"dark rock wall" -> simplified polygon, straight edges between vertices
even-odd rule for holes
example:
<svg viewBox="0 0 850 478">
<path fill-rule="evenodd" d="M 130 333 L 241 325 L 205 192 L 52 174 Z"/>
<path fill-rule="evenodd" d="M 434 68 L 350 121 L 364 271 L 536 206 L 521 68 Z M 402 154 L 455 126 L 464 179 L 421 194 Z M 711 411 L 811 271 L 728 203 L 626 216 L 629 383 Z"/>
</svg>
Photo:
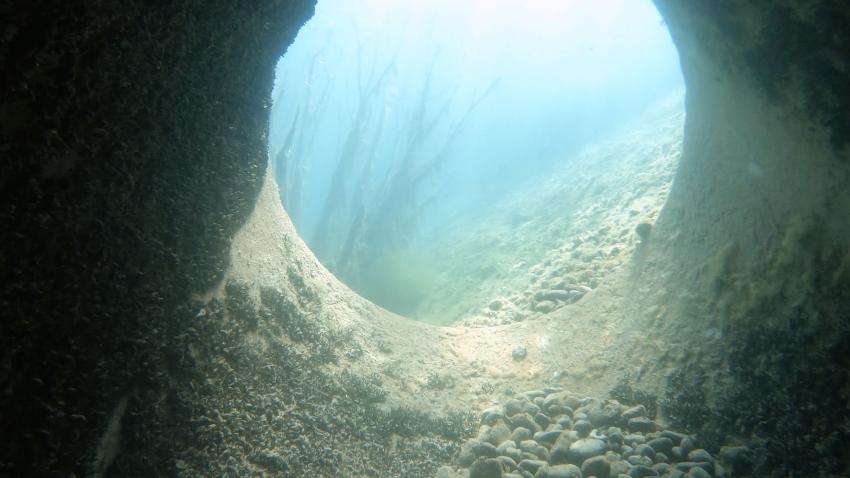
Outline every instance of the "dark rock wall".
<svg viewBox="0 0 850 478">
<path fill-rule="evenodd" d="M 135 414 L 137 394 L 157 379 L 183 328 L 189 294 L 206 290 L 221 278 L 226 266 L 229 240 L 251 211 L 266 167 L 266 143 L 269 100 L 276 61 L 312 12 L 313 2 L 307 0 L 142 2 L 138 1 L 65 1 L 1 2 L 2 34 L 0 41 L 0 154 L 0 282 L 0 404 L 4 446 L 0 452 L 0 473 L 8 475 L 88 473 L 99 440 L 122 397 L 128 397 L 127 415 Z"/>
<path fill-rule="evenodd" d="M 706 447 L 726 441 L 744 439 L 758 448 L 755 476 L 844 476 L 850 467 L 843 445 L 850 437 L 850 416 L 845 405 L 850 398 L 850 236 L 850 105 L 848 97 L 850 45 L 850 6 L 840 1 L 791 1 L 761 2 L 726 0 L 708 2 L 655 0 L 678 47 L 687 87 L 687 116 L 682 159 L 671 193 L 655 232 L 659 270 L 647 273 L 667 276 L 665 305 L 672 309 L 678 335 L 689 346 L 690 358 L 676 364 L 668 392 L 668 413 L 686 418 L 689 428 L 700 433 Z"/>
</svg>

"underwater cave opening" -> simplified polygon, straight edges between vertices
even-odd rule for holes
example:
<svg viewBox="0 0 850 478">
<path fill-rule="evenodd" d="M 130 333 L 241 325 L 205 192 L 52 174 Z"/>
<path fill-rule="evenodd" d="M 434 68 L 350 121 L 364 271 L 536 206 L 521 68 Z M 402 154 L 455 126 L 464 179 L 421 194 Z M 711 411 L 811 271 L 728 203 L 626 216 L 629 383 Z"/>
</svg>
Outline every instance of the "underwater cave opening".
<svg viewBox="0 0 850 478">
<path fill-rule="evenodd" d="M 269 156 L 284 207 L 306 243 L 324 265 L 356 292 L 393 312 L 430 323 L 507 323 L 552 311 L 576 301 L 605 280 L 606 274 L 621 266 L 637 243 L 635 225 L 652 222 L 663 204 L 678 159 L 682 135 L 684 87 L 676 49 L 652 1 L 532 2 L 520 9 L 509 1 L 416 1 L 412 2 L 319 0 L 316 12 L 278 63 L 270 122 Z"/>
</svg>

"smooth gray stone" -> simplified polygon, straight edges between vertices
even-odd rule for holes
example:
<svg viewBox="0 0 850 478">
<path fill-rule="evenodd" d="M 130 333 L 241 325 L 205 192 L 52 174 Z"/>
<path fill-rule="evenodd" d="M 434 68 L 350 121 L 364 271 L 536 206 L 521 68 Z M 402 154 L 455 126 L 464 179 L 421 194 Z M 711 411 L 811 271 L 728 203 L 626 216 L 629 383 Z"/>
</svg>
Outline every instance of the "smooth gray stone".
<svg viewBox="0 0 850 478">
<path fill-rule="evenodd" d="M 559 430 L 555 431 L 545 432 L 539 432 L 534 434 L 534 440 L 540 443 L 553 443 L 560 437 L 563 432 Z"/>
<path fill-rule="evenodd" d="M 697 448 L 696 447 L 695 443 L 692 437 L 688 436 L 683 439 L 680 446 L 685 457 L 692 451 Z"/>
<path fill-rule="evenodd" d="M 688 460 L 694 462 L 714 462 L 713 458 L 710 453 L 703 449 L 696 449 L 688 453 Z"/>
<path fill-rule="evenodd" d="M 643 465 L 637 465 L 630 470 L 629 475 L 632 478 L 642 478 L 646 477 L 659 476 L 657 472 L 653 469 L 647 466 Z"/>
<path fill-rule="evenodd" d="M 574 423 L 573 428 L 578 434 L 581 438 L 587 437 L 593 429 L 593 425 L 588 421 L 584 420 L 580 420 Z"/>
<path fill-rule="evenodd" d="M 496 447 L 490 443 L 486 442 L 479 442 L 472 445 L 472 450 L 475 455 L 479 457 L 485 457 L 494 458 L 499 455 L 499 453 Z"/>
<path fill-rule="evenodd" d="M 561 464 L 552 466 L 546 465 L 540 468 L 534 476 L 534 478 L 582 478 L 583 474 L 579 468 L 571 464 Z"/>
<path fill-rule="evenodd" d="M 583 476 L 595 476 L 598 478 L 608 478 L 610 474 L 610 469 L 611 469 L 609 461 L 603 456 L 595 456 L 584 461 L 584 462 L 581 466 L 581 471 Z"/>
<path fill-rule="evenodd" d="M 640 455 L 632 455 L 627 458 L 627 462 L 635 466 L 640 465 L 649 466 L 653 466 L 653 462 L 649 457 Z"/>
<path fill-rule="evenodd" d="M 605 443 L 601 440 L 592 438 L 584 438 L 576 441 L 570 445 L 568 457 L 568 461 L 573 464 L 579 465 L 589 458 L 595 456 L 604 454 L 606 447 Z"/>
<path fill-rule="evenodd" d="M 647 445 L 651 447 L 655 452 L 662 453 L 669 456 L 672 452 L 673 442 L 672 440 L 666 437 L 661 437 L 650 440 Z"/>
<path fill-rule="evenodd" d="M 621 417 L 626 422 L 632 418 L 640 417 L 644 417 L 646 414 L 646 408 L 642 405 L 639 405 L 628 408 L 622 412 Z"/>
<path fill-rule="evenodd" d="M 652 447 L 647 444 L 640 444 L 635 447 L 635 452 L 639 455 L 648 457 L 653 458 L 656 452 Z"/>
<path fill-rule="evenodd" d="M 528 428 L 522 427 L 516 427 L 511 435 L 510 439 L 517 443 L 521 442 L 525 440 L 528 440 L 532 438 L 532 432 Z"/>
<path fill-rule="evenodd" d="M 655 431 L 656 426 L 654 422 L 645 417 L 636 417 L 628 420 L 628 429 L 630 432 L 645 433 L 650 433 Z"/>
<path fill-rule="evenodd" d="M 517 462 L 513 458 L 508 456 L 501 455 L 497 457 L 497 458 L 502 465 L 503 469 L 506 468 L 510 470 L 513 470 L 517 468 Z"/>
<path fill-rule="evenodd" d="M 686 476 L 689 478 L 711 478 L 710 474 L 702 468 L 698 467 L 692 467 L 689 471 Z"/>
<path fill-rule="evenodd" d="M 479 458 L 474 462 L 470 468 L 469 478 L 502 478 L 502 469 L 499 460 L 492 458 Z"/>
<path fill-rule="evenodd" d="M 689 472 L 691 468 L 699 467 L 703 469 L 710 474 L 713 474 L 714 470 L 713 462 L 680 462 L 673 464 L 675 468 L 684 472 Z"/>
<path fill-rule="evenodd" d="M 634 448 L 636 445 L 646 443 L 647 439 L 644 435 L 628 434 L 624 436 L 624 443 Z"/>
<path fill-rule="evenodd" d="M 528 413 L 523 412 L 513 415 L 510 419 L 514 427 L 522 427 L 534 432 L 540 431 L 540 427 L 536 424 Z"/>
<path fill-rule="evenodd" d="M 542 428 L 540 429 L 544 429 L 552 423 L 551 419 L 543 413 L 537 413 L 532 419 Z"/>
<path fill-rule="evenodd" d="M 523 412 L 524 408 L 524 402 L 517 399 L 509 399 L 504 403 L 504 407 L 505 415 L 509 417 L 519 413 Z"/>
<path fill-rule="evenodd" d="M 521 461 L 518 465 L 518 469 L 534 474 L 543 466 L 548 464 L 544 461 L 538 460 L 530 460 L 526 459 Z"/>
<path fill-rule="evenodd" d="M 665 430 L 660 433 L 660 437 L 667 438 L 671 440 L 675 446 L 679 446 L 682 440 L 687 437 L 687 435 L 668 430 Z"/>
</svg>

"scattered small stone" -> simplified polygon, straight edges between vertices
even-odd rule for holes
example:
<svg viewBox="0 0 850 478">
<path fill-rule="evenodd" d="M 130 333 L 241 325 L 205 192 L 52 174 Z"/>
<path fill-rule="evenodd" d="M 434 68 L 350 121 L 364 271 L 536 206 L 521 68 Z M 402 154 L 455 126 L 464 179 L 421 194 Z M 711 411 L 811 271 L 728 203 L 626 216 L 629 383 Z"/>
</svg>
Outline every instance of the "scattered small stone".
<svg viewBox="0 0 850 478">
<path fill-rule="evenodd" d="M 513 360 L 517 361 L 521 361 L 526 358 L 527 354 L 527 347 L 522 345 L 521 345 L 514 348 L 511 353 Z"/>
</svg>

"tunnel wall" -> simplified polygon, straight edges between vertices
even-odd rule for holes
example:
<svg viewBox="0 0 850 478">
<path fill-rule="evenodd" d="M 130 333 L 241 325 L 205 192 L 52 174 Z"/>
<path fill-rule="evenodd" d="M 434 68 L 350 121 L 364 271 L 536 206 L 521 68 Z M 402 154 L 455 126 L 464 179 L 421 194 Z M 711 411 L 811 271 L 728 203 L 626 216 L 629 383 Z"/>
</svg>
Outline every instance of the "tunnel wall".
<svg viewBox="0 0 850 478">
<path fill-rule="evenodd" d="M 152 408 L 169 384 L 166 372 L 181 363 L 182 342 L 200 307 L 189 298 L 218 284 L 227 266 L 229 241 L 251 211 L 265 170 L 268 103 L 274 64 L 312 10 L 312 1 L 267 0 L 262 2 L 180 1 L 153 6 L 146 2 L 52 1 L 2 4 L 0 132 L 2 209 L 0 213 L 0 380 L 2 384 L 0 428 L 9 434 L 0 454 L 3 475 L 104 474 L 117 451 L 116 435 L 130 438 L 120 471 L 142 475 L 174 473 L 173 447 L 193 441 L 172 419 L 186 408 L 203 406 L 198 402 L 171 402 Z M 846 6 L 841 1 L 752 3 L 743 1 L 687 2 L 656 0 L 679 48 L 688 89 L 685 152 L 669 203 L 658 223 L 654 255 L 675 261 L 643 273 L 663 277 L 669 300 L 679 306 L 671 320 L 690 320 L 717 325 L 725 342 L 709 342 L 690 357 L 693 366 L 708 357 L 731 373 L 713 377 L 733 397 L 770 407 L 815 407 L 804 426 L 769 415 L 768 435 L 813 430 L 831 440 L 815 458 L 828 459 L 842 435 L 836 433 L 847 394 L 845 325 L 847 321 L 847 145 L 848 119 Z M 776 389 L 784 395 L 772 401 L 731 393 L 738 389 Z M 765 369 L 732 370 L 735 362 L 767 363 Z M 807 449 L 805 443 L 777 446 L 778 452 Z M 788 399 L 788 394 L 806 388 L 811 391 Z"/>
<path fill-rule="evenodd" d="M 802 2 L 686 2 L 655 0 L 677 45 L 687 87 L 685 136 L 681 161 L 667 202 L 653 232 L 654 247 L 643 278 L 661 291 L 656 302 L 666 309 L 662 335 L 681 345 L 668 373 L 668 413 L 698 431 L 705 442 L 738 440 L 761 442 L 759 473 L 823 476 L 846 473 L 848 463 L 840 451 L 850 419 L 846 411 L 848 374 L 845 367 L 850 361 L 850 183 L 850 97 L 846 85 L 850 83 L 850 39 L 844 26 L 850 19 L 850 9 L 841 2 L 820 1 Z M 701 411 L 685 405 L 685 401 L 707 406 Z"/>
<path fill-rule="evenodd" d="M 118 436 L 122 417 L 142 417 L 166 384 L 165 375 L 183 349 L 178 343 L 198 309 L 188 298 L 220 282 L 227 265 L 229 242 L 252 209 L 265 172 L 270 95 L 276 62 L 313 10 L 312 1 L 171 1 L 50 1 L 2 2 L 0 148 L 2 152 L 0 228 L 0 336 L 3 446 L 0 473 L 11 476 L 101 475 L 117 451 L 110 440 Z M 157 441 L 179 439 L 178 432 L 155 428 L 153 417 L 122 423 L 138 440 L 130 474 L 143 477 L 174 473 L 157 467 L 170 452 Z M 110 429 L 113 438 L 100 439 Z"/>
</svg>

